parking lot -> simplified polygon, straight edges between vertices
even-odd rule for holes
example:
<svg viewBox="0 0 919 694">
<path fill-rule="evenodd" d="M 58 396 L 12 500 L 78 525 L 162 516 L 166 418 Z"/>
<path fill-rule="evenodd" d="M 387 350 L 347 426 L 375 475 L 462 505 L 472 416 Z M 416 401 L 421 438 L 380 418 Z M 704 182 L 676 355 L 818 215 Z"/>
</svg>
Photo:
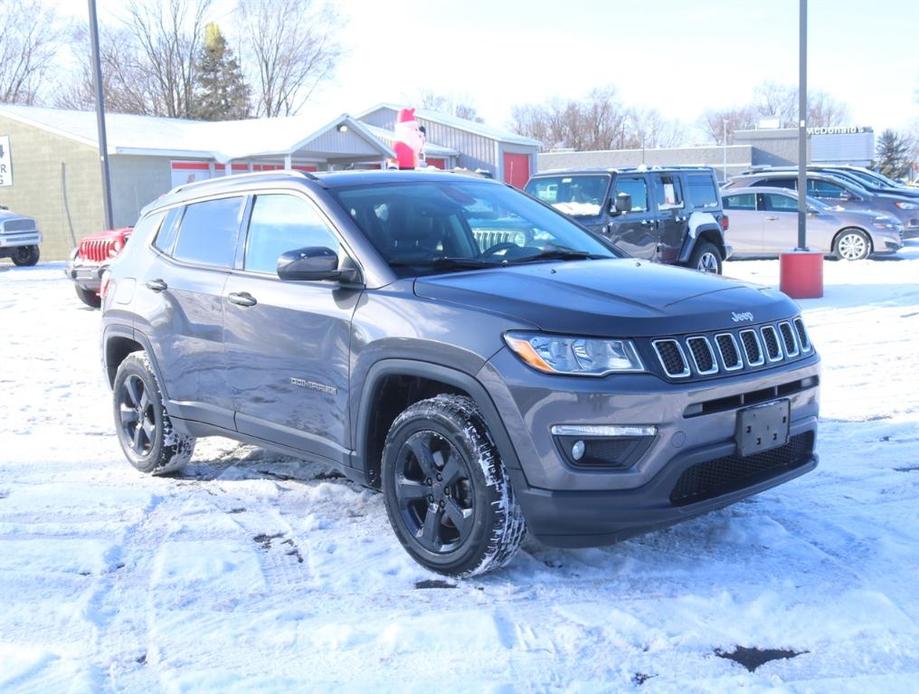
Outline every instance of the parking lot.
<svg viewBox="0 0 919 694">
<path fill-rule="evenodd" d="M 355 689 L 426 691 L 450 681 L 452 690 L 485 691 L 548 689 L 719 692 L 747 687 L 788 691 L 910 691 L 919 677 L 919 515 L 919 391 L 919 242 L 913 241 L 895 259 L 825 264 L 826 297 L 801 303 L 810 333 L 824 360 L 818 471 L 767 493 L 688 523 L 606 548 L 564 551 L 529 543 L 509 568 L 479 579 L 446 582 L 412 562 L 389 529 L 381 496 L 346 482 L 324 466 L 290 460 L 224 439 L 202 440 L 189 467 L 175 477 L 144 478 L 125 463 L 112 429 L 110 398 L 101 373 L 98 340 L 99 313 L 80 305 L 57 262 L 24 269 L 0 264 L 0 364 L 0 689 L 49 690 L 324 689 L 344 683 Z M 778 282 L 778 261 L 728 261 L 724 274 L 773 286 Z M 785 650 L 752 672 L 724 656 L 738 647 Z"/>
</svg>

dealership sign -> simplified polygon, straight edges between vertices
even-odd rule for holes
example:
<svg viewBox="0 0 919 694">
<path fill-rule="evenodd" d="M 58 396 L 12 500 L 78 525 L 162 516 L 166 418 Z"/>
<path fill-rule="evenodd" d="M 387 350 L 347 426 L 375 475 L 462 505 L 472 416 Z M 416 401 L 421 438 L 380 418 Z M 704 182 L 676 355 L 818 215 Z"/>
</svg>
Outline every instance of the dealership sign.
<svg viewBox="0 0 919 694">
<path fill-rule="evenodd" d="M 0 136 L 0 187 L 5 186 L 10 186 L 13 184 L 12 173 L 12 162 L 9 136 Z"/>
<path fill-rule="evenodd" d="M 807 135 L 827 135 L 850 134 L 859 134 L 869 132 L 873 132 L 872 128 L 861 126 L 831 126 L 829 127 L 811 127 L 807 128 Z"/>
</svg>

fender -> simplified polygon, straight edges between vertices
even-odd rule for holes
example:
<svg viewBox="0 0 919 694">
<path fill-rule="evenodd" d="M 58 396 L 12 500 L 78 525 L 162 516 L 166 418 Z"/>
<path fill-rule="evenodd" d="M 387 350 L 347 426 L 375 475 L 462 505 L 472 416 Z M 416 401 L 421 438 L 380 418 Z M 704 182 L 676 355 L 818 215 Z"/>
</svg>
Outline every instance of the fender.
<svg viewBox="0 0 919 694">
<path fill-rule="evenodd" d="M 696 244 L 697 239 L 703 232 L 710 231 L 716 233 L 719 239 L 718 245 L 722 253 L 722 257 L 726 256 L 722 230 L 717 220 L 711 213 L 695 211 L 690 215 L 687 225 L 687 232 L 678 259 L 679 263 L 688 263 Z"/>
<path fill-rule="evenodd" d="M 515 470 L 520 470 L 520 463 L 505 427 L 491 398 L 483 385 L 470 374 L 433 363 L 394 358 L 377 361 L 369 369 L 360 394 L 356 427 L 355 449 L 351 456 L 351 466 L 363 472 L 369 484 L 370 480 L 369 462 L 366 458 L 366 448 L 371 418 L 371 404 L 378 385 L 384 377 L 392 375 L 415 376 L 439 381 L 465 391 L 475 402 L 483 416 L 493 440 L 506 467 Z"/>
</svg>

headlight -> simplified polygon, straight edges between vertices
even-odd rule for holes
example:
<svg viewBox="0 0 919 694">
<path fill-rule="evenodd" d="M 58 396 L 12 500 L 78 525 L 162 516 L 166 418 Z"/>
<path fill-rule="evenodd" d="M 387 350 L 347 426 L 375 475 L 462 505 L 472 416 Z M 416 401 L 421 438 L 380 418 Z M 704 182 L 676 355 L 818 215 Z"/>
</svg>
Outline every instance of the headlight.
<svg viewBox="0 0 919 694">
<path fill-rule="evenodd" d="M 627 340 L 617 340 L 560 336 L 537 333 L 509 332 L 504 335 L 505 342 L 519 358 L 534 369 L 547 373 L 577 375 L 602 376 L 612 372 L 635 372 L 644 370 L 633 344 Z"/>
<path fill-rule="evenodd" d="M 884 216 L 878 216 L 873 219 L 873 226 L 880 230 L 898 231 L 903 227 L 895 218 Z"/>
<path fill-rule="evenodd" d="M 903 210 L 915 210 L 919 209 L 919 204 L 910 202 L 898 201 L 894 203 L 896 207 Z"/>
</svg>

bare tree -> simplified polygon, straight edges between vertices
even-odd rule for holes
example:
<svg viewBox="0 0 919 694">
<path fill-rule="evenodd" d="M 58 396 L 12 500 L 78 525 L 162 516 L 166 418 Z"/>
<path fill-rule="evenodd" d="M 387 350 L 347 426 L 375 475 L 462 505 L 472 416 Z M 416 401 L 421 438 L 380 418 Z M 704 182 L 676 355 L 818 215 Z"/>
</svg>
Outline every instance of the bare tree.
<svg viewBox="0 0 919 694">
<path fill-rule="evenodd" d="M 798 120 L 798 90 L 795 86 L 777 84 L 773 82 L 765 82 L 754 88 L 754 100 L 751 106 L 757 115 L 762 118 L 778 117 L 783 127 L 794 127 Z M 807 114 L 808 126 L 823 127 L 845 124 L 849 117 L 849 109 L 847 105 L 836 100 L 827 93 L 817 90 L 809 90 L 808 95 Z"/>
<path fill-rule="evenodd" d="M 718 145 L 733 144 L 735 130 L 753 129 L 756 125 L 757 119 L 754 110 L 749 106 L 706 111 L 700 119 L 700 126 L 708 137 Z"/>
<path fill-rule="evenodd" d="M 4 0 L 3 7 L 0 11 L 0 102 L 32 104 L 37 100 L 41 84 L 53 64 L 60 33 L 53 9 L 46 7 L 38 0 Z"/>
<path fill-rule="evenodd" d="M 422 108 L 481 123 L 485 120 L 478 115 L 477 109 L 472 103 L 471 98 L 466 95 L 458 96 L 449 96 L 428 90 L 421 90 L 417 100 Z"/>
<path fill-rule="evenodd" d="M 662 148 L 677 147 L 685 141 L 685 130 L 678 122 L 664 118 L 656 109 L 633 109 L 629 115 L 631 130 L 640 142 L 640 146 L 647 148 Z"/>
<path fill-rule="evenodd" d="M 238 9 L 241 26 L 247 28 L 242 52 L 244 69 L 250 71 L 257 115 L 271 117 L 296 114 L 319 84 L 330 77 L 342 54 L 342 49 L 336 37 L 341 25 L 340 17 L 327 5 L 321 5 L 315 0 L 239 0 Z"/>
<path fill-rule="evenodd" d="M 194 94 L 197 78 L 197 59 L 201 49 L 206 18 L 212 0 L 131 0 L 128 6 L 127 26 L 133 37 L 136 47 L 136 64 L 132 65 L 147 77 L 139 90 L 145 96 L 145 113 L 182 118 L 191 117 L 194 111 Z"/>
</svg>

